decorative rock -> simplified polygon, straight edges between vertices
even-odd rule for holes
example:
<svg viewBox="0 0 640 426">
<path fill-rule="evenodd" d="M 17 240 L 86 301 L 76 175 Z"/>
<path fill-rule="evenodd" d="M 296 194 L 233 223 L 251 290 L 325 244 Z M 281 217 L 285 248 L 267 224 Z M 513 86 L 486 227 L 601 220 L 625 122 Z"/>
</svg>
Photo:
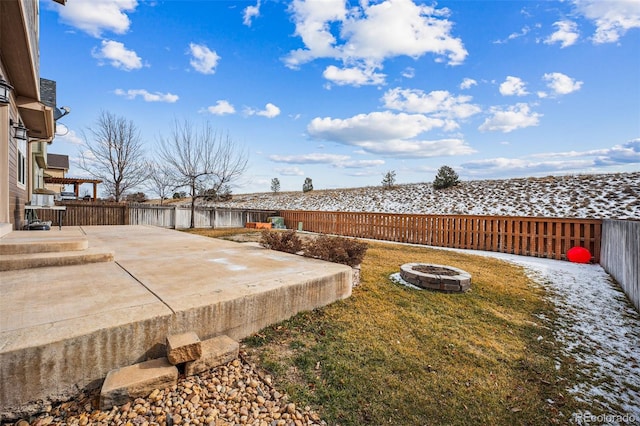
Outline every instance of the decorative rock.
<svg viewBox="0 0 640 426">
<path fill-rule="evenodd" d="M 63 424 L 80 426 L 86 422 L 87 426 L 95 425 L 134 426 L 168 425 L 179 426 L 224 426 L 245 424 L 265 426 L 278 425 L 295 426 L 327 426 L 310 407 L 302 407 L 289 400 L 288 395 L 279 393 L 265 382 L 266 376 L 257 372 L 251 365 L 235 358 L 235 360 L 194 376 L 182 377 L 174 384 L 159 385 L 154 389 L 149 389 L 145 396 L 136 398 L 121 406 L 115 406 L 107 411 L 89 410 L 87 402 L 95 396 L 82 393 L 74 400 L 55 406 L 50 413 L 43 413 L 41 417 L 33 420 L 32 425 Z"/>
<path fill-rule="evenodd" d="M 151 393 L 154 389 L 170 387 L 177 384 L 178 375 L 178 371 L 176 367 L 170 364 L 166 358 L 162 358 L 152 360 L 110 371 L 107 376 L 103 384 L 100 395 L 100 410 L 110 410 L 113 406 L 125 404 L 138 397 L 145 397 Z"/>
<path fill-rule="evenodd" d="M 185 375 L 188 376 L 194 375 L 227 363 L 233 360 L 237 361 L 239 350 L 239 343 L 225 335 L 221 335 L 201 342 L 202 354 L 200 358 L 194 361 L 185 363 Z"/>
<path fill-rule="evenodd" d="M 191 361 L 195 361 L 201 357 L 202 352 L 201 341 L 195 332 L 188 332 L 180 334 L 167 336 L 167 357 L 170 363 L 174 365 Z"/>
<path fill-rule="evenodd" d="M 450 266 L 416 263 L 401 264 L 401 270 L 400 274 L 403 280 L 421 288 L 447 292 L 464 292 L 470 289 L 471 283 L 471 275 L 463 270 Z"/>
</svg>

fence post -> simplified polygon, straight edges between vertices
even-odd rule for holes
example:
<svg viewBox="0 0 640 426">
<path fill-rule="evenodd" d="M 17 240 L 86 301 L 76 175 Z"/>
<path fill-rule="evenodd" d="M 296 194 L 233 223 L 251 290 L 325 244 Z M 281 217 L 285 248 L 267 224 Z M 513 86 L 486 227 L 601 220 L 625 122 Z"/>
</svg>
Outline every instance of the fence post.
<svg viewBox="0 0 640 426">
<path fill-rule="evenodd" d="M 177 208 L 178 208 L 177 204 L 173 206 L 172 213 L 172 229 L 176 229 L 177 217 Z"/>
<path fill-rule="evenodd" d="M 124 218 L 123 216 L 124 225 L 129 225 L 130 223 L 129 213 L 130 214 L 129 204 L 128 203 L 124 205 L 123 214 Z"/>
</svg>

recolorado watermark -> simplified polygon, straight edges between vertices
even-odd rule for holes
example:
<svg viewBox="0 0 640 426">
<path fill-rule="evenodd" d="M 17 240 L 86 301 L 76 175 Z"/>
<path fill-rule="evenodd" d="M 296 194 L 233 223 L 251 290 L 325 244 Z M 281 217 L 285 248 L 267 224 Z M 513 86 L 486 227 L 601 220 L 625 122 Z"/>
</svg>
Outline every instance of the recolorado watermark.
<svg viewBox="0 0 640 426">
<path fill-rule="evenodd" d="M 635 415 L 629 414 L 604 414 L 596 415 L 586 412 L 588 413 L 573 413 L 572 417 L 575 423 L 580 424 L 634 424 L 640 420 L 640 418 Z"/>
</svg>

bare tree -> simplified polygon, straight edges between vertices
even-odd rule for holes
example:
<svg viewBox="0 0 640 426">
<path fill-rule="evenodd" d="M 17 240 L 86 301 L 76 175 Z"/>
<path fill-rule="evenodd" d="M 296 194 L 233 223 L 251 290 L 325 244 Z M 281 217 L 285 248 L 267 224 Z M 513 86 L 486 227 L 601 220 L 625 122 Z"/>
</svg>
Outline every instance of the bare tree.
<svg viewBox="0 0 640 426">
<path fill-rule="evenodd" d="M 117 201 L 121 200 L 126 192 L 141 184 L 148 176 L 140 132 L 132 121 L 108 112 L 103 111 L 96 122 L 95 126 L 82 133 L 87 150 L 80 152 L 80 158 L 78 166 L 95 178 L 102 180 L 107 194 Z"/>
<path fill-rule="evenodd" d="M 157 162 L 149 162 L 148 167 L 149 175 L 145 185 L 149 190 L 160 198 L 160 204 L 162 205 L 164 200 L 166 200 L 175 188 L 175 178 L 166 167 L 161 165 Z"/>
<path fill-rule="evenodd" d="M 197 129 L 187 119 L 182 122 L 176 121 L 172 130 L 168 136 L 160 138 L 160 156 L 169 166 L 174 177 L 176 188 L 183 187 L 189 188 L 191 199 L 191 218 L 190 227 L 194 228 L 195 207 L 196 199 L 204 196 L 208 193 L 219 193 L 224 186 L 237 179 L 246 171 L 249 156 L 227 134 L 223 135 L 214 131 L 208 123 Z"/>
</svg>

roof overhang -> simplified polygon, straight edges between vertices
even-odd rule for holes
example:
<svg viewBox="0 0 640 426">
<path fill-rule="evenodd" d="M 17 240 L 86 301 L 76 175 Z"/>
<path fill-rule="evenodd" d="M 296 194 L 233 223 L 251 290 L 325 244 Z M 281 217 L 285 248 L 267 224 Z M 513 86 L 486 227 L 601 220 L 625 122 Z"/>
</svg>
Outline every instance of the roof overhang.
<svg viewBox="0 0 640 426">
<path fill-rule="evenodd" d="M 46 141 L 50 143 L 53 140 L 55 132 L 53 109 L 32 98 L 18 97 L 16 101 L 17 106 L 20 112 L 20 115 L 25 126 L 28 130 L 28 136 L 34 138 Z"/>
<path fill-rule="evenodd" d="M 30 12 L 35 10 L 32 2 L 26 2 L 22 0 L 0 0 L 0 47 L 3 69 L 6 73 L 5 79 L 14 87 L 14 95 L 30 97 L 35 99 L 39 99 L 39 66 L 37 36 L 37 16 Z"/>
</svg>

